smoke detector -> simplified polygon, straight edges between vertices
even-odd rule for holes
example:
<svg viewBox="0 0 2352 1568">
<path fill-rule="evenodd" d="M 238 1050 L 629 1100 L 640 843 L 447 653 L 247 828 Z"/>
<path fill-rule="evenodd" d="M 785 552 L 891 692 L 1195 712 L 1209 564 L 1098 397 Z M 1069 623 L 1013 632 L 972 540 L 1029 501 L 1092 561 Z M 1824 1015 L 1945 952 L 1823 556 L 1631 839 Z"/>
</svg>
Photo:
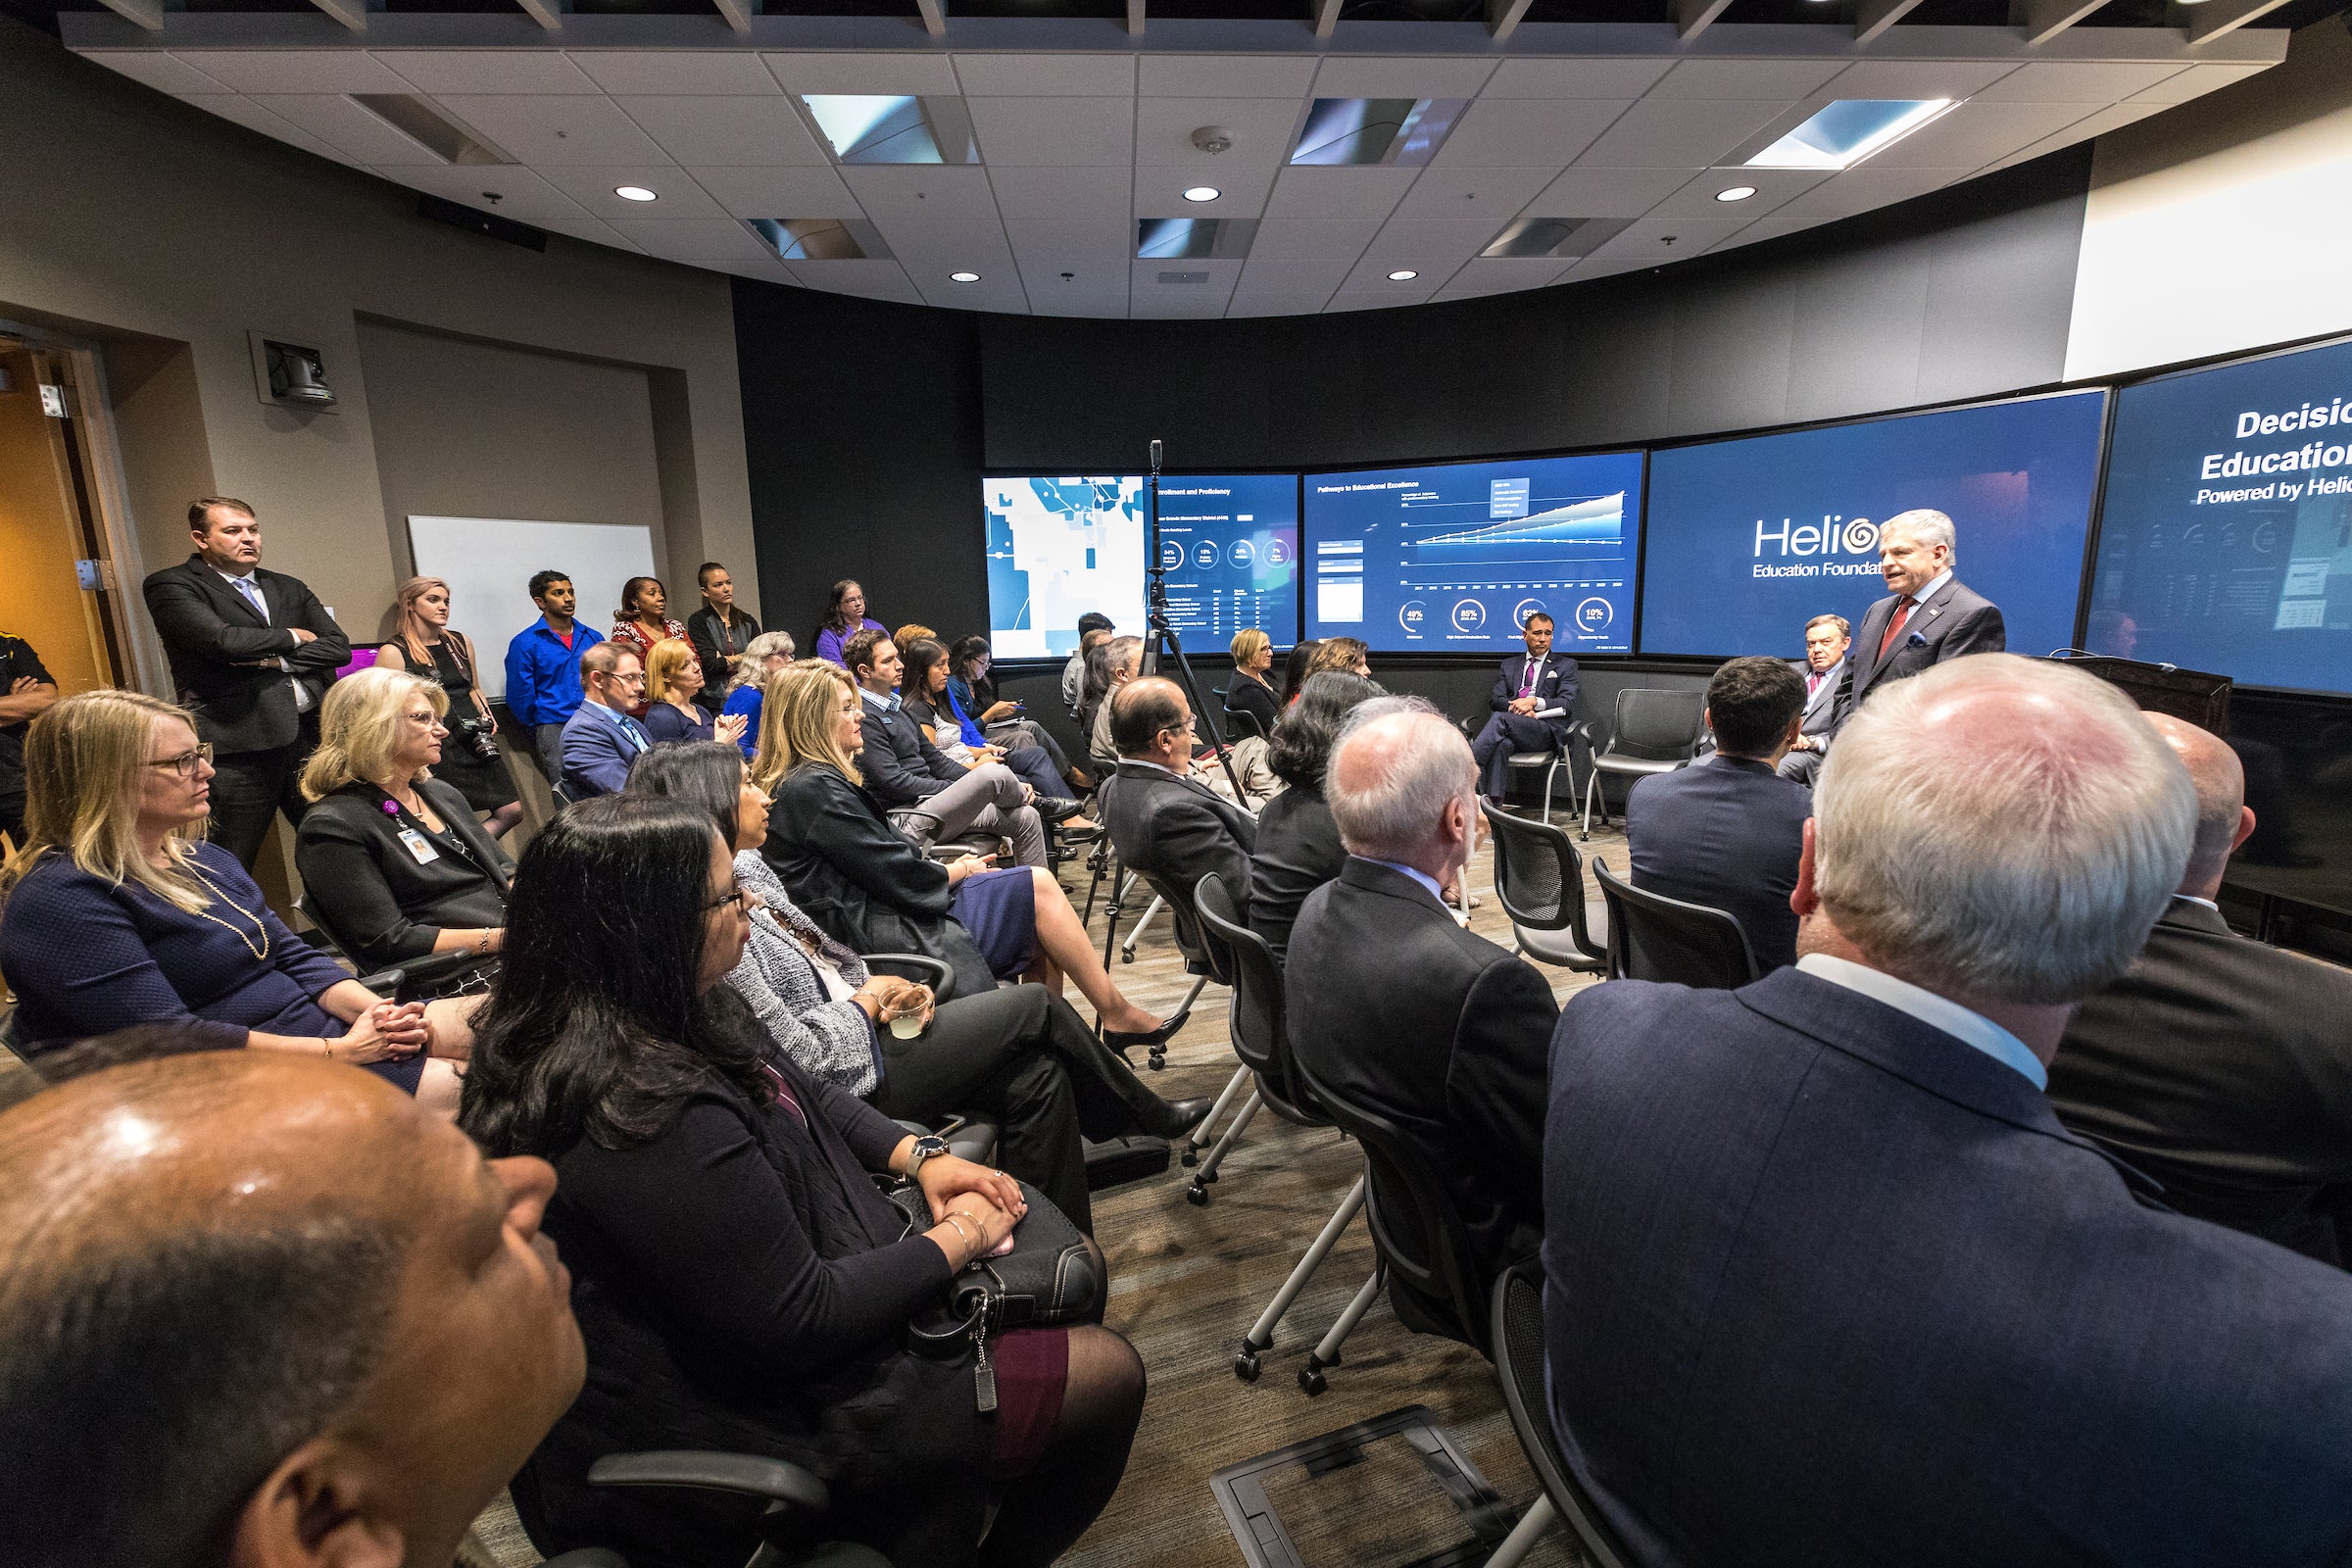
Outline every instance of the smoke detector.
<svg viewBox="0 0 2352 1568">
<path fill-rule="evenodd" d="M 1197 128 L 1191 135 L 1191 143 L 1202 152 L 1212 155 L 1220 154 L 1232 147 L 1234 138 L 1230 130 L 1224 127 L 1211 125 Z"/>
</svg>

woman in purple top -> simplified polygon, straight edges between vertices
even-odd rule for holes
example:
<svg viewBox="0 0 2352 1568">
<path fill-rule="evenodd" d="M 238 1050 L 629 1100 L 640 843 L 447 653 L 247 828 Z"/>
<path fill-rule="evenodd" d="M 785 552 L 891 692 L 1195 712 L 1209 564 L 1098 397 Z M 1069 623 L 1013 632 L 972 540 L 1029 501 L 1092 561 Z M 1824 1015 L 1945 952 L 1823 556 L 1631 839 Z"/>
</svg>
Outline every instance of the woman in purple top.
<svg viewBox="0 0 2352 1568">
<path fill-rule="evenodd" d="M 828 608 L 813 640 L 814 656 L 847 668 L 843 655 L 846 642 L 859 630 L 870 629 L 887 634 L 887 628 L 880 622 L 866 617 L 864 598 L 860 584 L 853 579 L 844 579 L 835 583 L 830 590 Z"/>
<path fill-rule="evenodd" d="M 30 1054 L 143 1023 L 182 1023 L 220 1049 L 246 1047 L 320 1054 L 367 1068 L 454 1115 L 460 1079 L 435 1041 L 462 1055 L 468 1038 L 453 1014 L 429 1018 L 421 1004 L 387 1003 L 288 930 L 265 905 L 258 887 L 229 853 L 197 837 L 210 808 L 211 755 L 186 711 L 140 693 L 104 690 L 70 697 L 37 719 L 26 737 L 27 841 L 0 875 L 0 970 L 20 999 L 12 1027 L 19 1051 Z"/>
</svg>

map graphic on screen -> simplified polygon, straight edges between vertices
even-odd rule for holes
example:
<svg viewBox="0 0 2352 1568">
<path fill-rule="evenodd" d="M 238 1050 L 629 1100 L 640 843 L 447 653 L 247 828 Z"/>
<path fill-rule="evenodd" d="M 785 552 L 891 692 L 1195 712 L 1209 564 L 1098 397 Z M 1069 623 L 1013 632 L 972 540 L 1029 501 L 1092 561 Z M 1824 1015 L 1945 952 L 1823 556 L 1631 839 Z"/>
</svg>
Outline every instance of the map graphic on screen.
<svg viewBox="0 0 2352 1568">
<path fill-rule="evenodd" d="M 1446 465 L 1307 476 L 1304 537 L 1311 581 L 1306 626 L 1309 637 L 1354 636 L 1383 651 L 1505 651 L 1519 646 L 1523 621 L 1540 611 L 1552 616 L 1563 653 L 1622 653 L 1631 651 L 1634 570 L 1640 543 L 1642 456 L 1636 452 L 1484 464 Z"/>
<path fill-rule="evenodd" d="M 1124 631 L 1143 632 L 1146 531 L 1145 479 L 1129 476 L 988 478 L 983 480 L 992 654 L 1000 660 L 1068 655 L 1078 646 L 1078 617 L 1091 611 L 1105 613 Z"/>
<path fill-rule="evenodd" d="M 1294 475 L 1162 476 L 1158 493 L 1159 539 L 1170 623 L 1189 646 L 1206 652 L 1222 651 L 1235 633 L 1247 627 L 1264 630 L 1279 649 L 1295 642 L 1298 622 L 1298 478 Z"/>
<path fill-rule="evenodd" d="M 2225 674 L 2243 684 L 2352 694 L 2352 343 L 2301 351 L 2173 376 L 2126 388 L 2119 397 L 2085 646 L 2090 651 Z"/>
</svg>

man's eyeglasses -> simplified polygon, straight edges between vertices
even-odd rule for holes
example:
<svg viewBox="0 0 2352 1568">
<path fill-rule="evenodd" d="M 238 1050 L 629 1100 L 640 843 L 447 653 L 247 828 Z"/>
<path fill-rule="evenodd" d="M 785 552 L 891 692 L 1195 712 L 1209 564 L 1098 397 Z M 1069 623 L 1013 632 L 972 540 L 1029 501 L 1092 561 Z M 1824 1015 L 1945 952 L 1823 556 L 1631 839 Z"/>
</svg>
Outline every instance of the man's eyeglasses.
<svg viewBox="0 0 2352 1568">
<path fill-rule="evenodd" d="M 210 763 L 214 756 L 214 747 L 209 743 L 202 743 L 188 751 L 170 758 L 148 760 L 145 766 L 172 769 L 182 779 L 193 778 L 200 765 Z"/>
</svg>

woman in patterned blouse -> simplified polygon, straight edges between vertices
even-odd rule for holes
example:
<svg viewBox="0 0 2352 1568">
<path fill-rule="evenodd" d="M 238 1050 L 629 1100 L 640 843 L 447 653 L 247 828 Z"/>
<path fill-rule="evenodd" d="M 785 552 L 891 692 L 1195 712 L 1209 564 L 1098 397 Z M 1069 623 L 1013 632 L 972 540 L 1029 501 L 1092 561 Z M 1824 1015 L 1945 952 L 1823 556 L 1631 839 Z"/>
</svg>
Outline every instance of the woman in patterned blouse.
<svg viewBox="0 0 2352 1568">
<path fill-rule="evenodd" d="M 610 640 L 637 654 L 642 665 L 650 667 L 652 651 L 656 644 L 666 639 L 688 640 L 688 631 L 682 623 L 666 617 L 666 589 L 660 579 L 650 576 L 633 576 L 625 582 Z M 660 699 L 649 684 L 645 701 L 629 710 L 631 717 L 643 717 L 651 702 Z"/>
</svg>

